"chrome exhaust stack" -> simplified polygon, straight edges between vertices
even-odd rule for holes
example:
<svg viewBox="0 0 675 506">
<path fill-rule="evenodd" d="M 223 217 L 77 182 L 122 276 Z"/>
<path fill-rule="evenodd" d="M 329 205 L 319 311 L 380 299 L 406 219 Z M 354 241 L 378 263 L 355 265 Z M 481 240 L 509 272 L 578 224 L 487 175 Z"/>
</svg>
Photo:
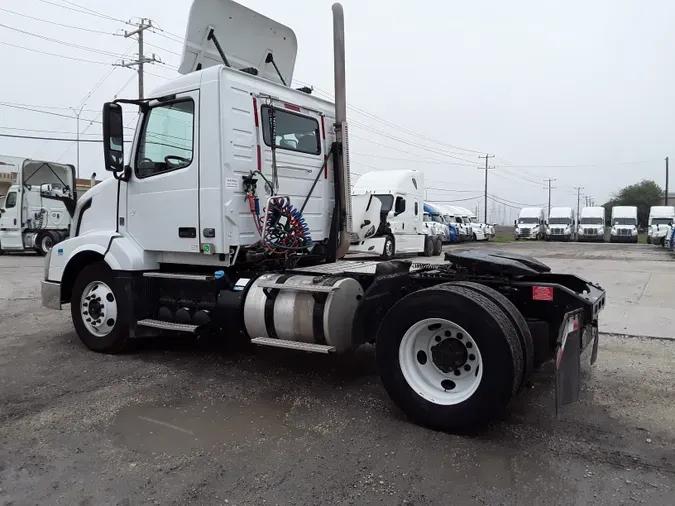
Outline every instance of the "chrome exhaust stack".
<svg viewBox="0 0 675 506">
<path fill-rule="evenodd" d="M 352 213 L 348 136 L 347 118 L 345 54 L 344 13 L 341 3 L 336 3 L 332 5 L 333 17 L 334 61 L 335 117 L 336 140 L 339 148 L 337 156 L 338 163 L 335 164 L 334 170 L 338 171 L 337 180 L 340 186 L 338 195 L 340 216 L 338 217 L 339 229 L 339 241 L 337 249 L 337 259 L 342 258 L 347 253 L 350 243 L 350 236 L 352 229 Z"/>
</svg>

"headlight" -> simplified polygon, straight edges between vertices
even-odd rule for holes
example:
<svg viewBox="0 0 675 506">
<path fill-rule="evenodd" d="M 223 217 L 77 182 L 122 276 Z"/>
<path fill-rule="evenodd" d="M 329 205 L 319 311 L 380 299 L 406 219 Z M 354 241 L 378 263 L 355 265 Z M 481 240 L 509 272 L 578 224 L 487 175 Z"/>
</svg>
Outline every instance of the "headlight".
<svg viewBox="0 0 675 506">
<path fill-rule="evenodd" d="M 571 232 L 570 228 L 568 226 L 564 231 L 565 236 L 566 235 L 569 235 Z"/>
<path fill-rule="evenodd" d="M 604 235 L 604 228 L 602 227 L 600 228 L 598 228 L 597 231 L 598 235 Z"/>
<path fill-rule="evenodd" d="M 648 228 L 648 233 L 651 234 L 653 229 L 652 225 L 651 227 L 650 225 Z"/>
<path fill-rule="evenodd" d="M 616 235 L 616 230 L 613 226 L 611 230 L 611 235 Z"/>
<path fill-rule="evenodd" d="M 632 235 L 637 235 L 638 233 L 637 229 L 635 227 L 632 231 Z"/>
<path fill-rule="evenodd" d="M 578 227 L 578 232 L 581 233 L 583 232 L 583 227 L 581 226 Z"/>
</svg>

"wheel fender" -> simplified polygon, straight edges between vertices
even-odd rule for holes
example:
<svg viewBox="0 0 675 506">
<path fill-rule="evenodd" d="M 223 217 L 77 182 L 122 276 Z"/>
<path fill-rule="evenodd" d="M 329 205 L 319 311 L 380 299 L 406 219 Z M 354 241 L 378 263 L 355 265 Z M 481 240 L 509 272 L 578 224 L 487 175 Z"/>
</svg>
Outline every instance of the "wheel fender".
<svg viewBox="0 0 675 506">
<path fill-rule="evenodd" d="M 54 246 L 51 253 L 47 258 L 48 265 L 47 274 L 47 279 L 56 282 L 61 282 L 64 273 L 69 263 L 81 253 L 90 252 L 98 254 L 103 258 L 113 236 L 119 235 L 114 232 L 109 233 L 95 233 L 74 237 L 61 242 Z"/>
</svg>

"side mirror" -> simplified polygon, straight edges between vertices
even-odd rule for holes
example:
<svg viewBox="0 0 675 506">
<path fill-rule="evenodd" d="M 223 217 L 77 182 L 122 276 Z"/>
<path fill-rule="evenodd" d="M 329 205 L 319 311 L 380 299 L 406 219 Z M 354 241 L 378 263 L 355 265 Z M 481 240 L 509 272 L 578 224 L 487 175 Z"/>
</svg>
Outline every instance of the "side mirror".
<svg viewBox="0 0 675 506">
<path fill-rule="evenodd" d="M 104 162 L 106 170 L 114 172 L 120 172 L 124 170 L 124 150 L 123 127 L 123 112 L 120 104 L 108 102 L 103 105 L 103 140 Z"/>
<path fill-rule="evenodd" d="M 41 184 L 40 187 L 40 192 L 41 196 L 49 196 L 53 193 L 52 192 L 53 189 L 51 184 Z"/>
<path fill-rule="evenodd" d="M 517 226 L 517 220 L 514 220 L 514 226 Z"/>
</svg>

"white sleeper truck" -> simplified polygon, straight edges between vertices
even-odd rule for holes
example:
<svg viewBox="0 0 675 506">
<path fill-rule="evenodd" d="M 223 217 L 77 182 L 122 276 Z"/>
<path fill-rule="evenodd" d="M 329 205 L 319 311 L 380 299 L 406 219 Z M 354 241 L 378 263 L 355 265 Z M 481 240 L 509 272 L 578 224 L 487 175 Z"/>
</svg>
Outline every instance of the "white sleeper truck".
<svg viewBox="0 0 675 506">
<path fill-rule="evenodd" d="M 579 223 L 577 234 L 577 239 L 579 242 L 586 241 L 596 241 L 605 242 L 605 208 L 600 206 L 594 207 L 585 207 L 581 209 Z"/>
<path fill-rule="evenodd" d="M 648 244 L 652 244 L 664 246 L 665 240 L 668 230 L 668 226 L 672 224 L 675 219 L 675 207 L 671 206 L 651 206 L 648 221 L 648 231 L 647 240 Z"/>
<path fill-rule="evenodd" d="M 490 250 L 447 253 L 443 262 L 343 260 L 355 229 L 350 182 L 348 129 L 346 119 L 344 26 L 342 6 L 334 4 L 335 105 L 291 87 L 296 50 L 296 36 L 289 28 L 229 0 L 194 0 L 190 12 L 180 77 L 161 86 L 143 100 L 117 100 L 103 105 L 104 167 L 114 175 L 80 197 L 75 212 L 75 232 L 46 257 L 42 296 L 43 305 L 57 310 L 68 304 L 74 327 L 83 344 L 96 352 L 118 353 L 139 336 L 174 333 L 319 353 L 339 353 L 373 342 L 382 383 L 395 404 L 414 422 L 442 430 L 459 430 L 487 422 L 505 410 L 511 398 L 524 388 L 536 365 L 552 360 L 556 378 L 556 409 L 579 398 L 581 359 L 598 355 L 598 316 L 606 302 L 603 288 L 570 274 L 552 274 L 547 266 L 530 257 Z M 140 118 L 126 165 L 122 102 L 140 106 Z"/>
<path fill-rule="evenodd" d="M 612 208 L 611 217 L 610 242 L 623 242 L 638 243 L 638 210 L 636 206 L 615 206 Z"/>
<path fill-rule="evenodd" d="M 75 171 L 74 166 L 36 160 L 25 159 L 19 164 L 17 184 L 10 186 L 4 199 L 4 203 L 0 210 L 0 253 L 33 251 L 45 256 L 54 245 L 69 237 L 71 225 L 71 218 L 75 208 L 76 197 L 75 190 Z"/>
<path fill-rule="evenodd" d="M 520 210 L 518 219 L 514 222 L 515 228 L 514 234 L 516 240 L 523 239 L 544 240 L 546 236 L 546 231 L 544 213 L 544 209 L 539 207 L 527 207 Z"/>
<path fill-rule="evenodd" d="M 546 233 L 546 240 L 561 241 L 573 241 L 576 237 L 575 215 L 574 210 L 570 207 L 553 207 L 550 211 L 547 224 Z"/>
<path fill-rule="evenodd" d="M 352 191 L 352 219 L 354 224 L 349 252 L 375 254 L 384 259 L 391 259 L 397 254 L 422 254 L 426 256 L 440 255 L 442 250 L 442 235 L 434 233 L 434 229 L 424 225 L 424 196 L 423 173 L 412 170 L 388 170 L 365 173 L 358 179 Z"/>
</svg>

